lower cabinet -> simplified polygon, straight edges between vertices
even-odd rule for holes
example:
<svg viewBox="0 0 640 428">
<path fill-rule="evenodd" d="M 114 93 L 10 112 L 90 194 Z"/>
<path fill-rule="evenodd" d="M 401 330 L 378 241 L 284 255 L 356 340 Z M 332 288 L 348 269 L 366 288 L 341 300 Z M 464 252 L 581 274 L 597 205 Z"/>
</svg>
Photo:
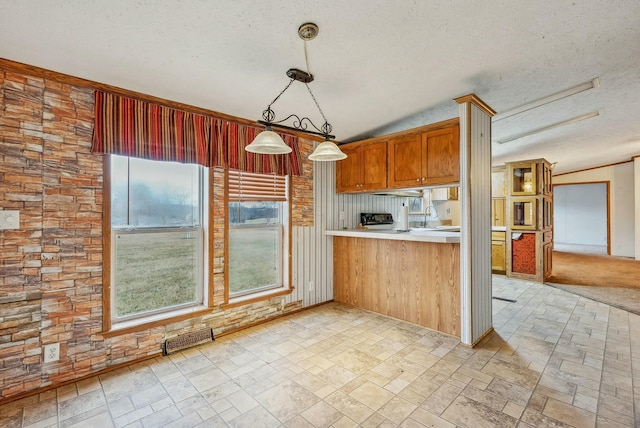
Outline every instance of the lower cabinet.
<svg viewBox="0 0 640 428">
<path fill-rule="evenodd" d="M 334 236 L 334 301 L 343 303 L 407 321 L 457 337 L 461 335 L 460 288 L 460 243 L 441 243 Z"/>
<path fill-rule="evenodd" d="M 553 244 L 554 243 L 550 242 L 543 245 L 543 260 L 544 280 L 548 279 L 552 273 L 552 262 L 553 248 Z"/>
<path fill-rule="evenodd" d="M 518 231 L 510 230 L 507 234 L 508 239 L 506 248 L 507 252 L 507 276 L 540 282 L 546 281 L 552 275 L 553 239 L 553 232 L 550 230 L 545 232 L 539 231 Z"/>
<path fill-rule="evenodd" d="M 497 231 L 499 232 L 492 232 L 492 271 L 504 273 L 506 270 L 506 242 L 505 240 L 506 232 Z"/>
</svg>

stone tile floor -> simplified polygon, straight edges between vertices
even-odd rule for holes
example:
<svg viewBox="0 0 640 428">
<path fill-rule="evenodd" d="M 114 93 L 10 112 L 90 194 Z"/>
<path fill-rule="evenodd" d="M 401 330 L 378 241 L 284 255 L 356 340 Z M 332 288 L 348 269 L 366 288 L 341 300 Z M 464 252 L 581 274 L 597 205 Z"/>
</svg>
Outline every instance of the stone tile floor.
<svg viewBox="0 0 640 428">
<path fill-rule="evenodd" d="M 640 320 L 640 316 L 541 284 L 494 276 L 494 295 L 518 302 L 493 301 L 495 333 L 479 347 L 471 350 L 452 337 L 380 315 L 333 303 L 221 338 L 214 343 L 139 364 L 0 406 L 1 427 L 301 427 L 543 427 L 616 427 L 640 425 L 640 418 L 633 410 L 640 397 Z"/>
</svg>

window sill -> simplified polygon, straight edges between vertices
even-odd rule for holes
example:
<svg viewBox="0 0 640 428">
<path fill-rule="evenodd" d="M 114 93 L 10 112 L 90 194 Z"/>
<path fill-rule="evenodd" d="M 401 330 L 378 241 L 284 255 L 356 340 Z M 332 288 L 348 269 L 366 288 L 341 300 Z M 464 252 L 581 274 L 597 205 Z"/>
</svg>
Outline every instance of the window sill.
<svg viewBox="0 0 640 428">
<path fill-rule="evenodd" d="M 105 338 L 109 338 L 149 329 L 160 326 L 164 326 L 169 324 L 204 315 L 210 313 L 213 309 L 202 305 L 187 308 L 155 315 L 143 318 L 118 323 L 112 326 L 110 330 L 97 333 Z"/>
<path fill-rule="evenodd" d="M 239 297 L 233 298 L 229 298 L 229 302 L 221 306 L 223 309 L 227 309 L 249 304 L 270 299 L 271 298 L 279 296 L 287 295 L 292 293 L 294 288 L 292 287 L 290 288 L 278 288 L 255 293 Z"/>
</svg>

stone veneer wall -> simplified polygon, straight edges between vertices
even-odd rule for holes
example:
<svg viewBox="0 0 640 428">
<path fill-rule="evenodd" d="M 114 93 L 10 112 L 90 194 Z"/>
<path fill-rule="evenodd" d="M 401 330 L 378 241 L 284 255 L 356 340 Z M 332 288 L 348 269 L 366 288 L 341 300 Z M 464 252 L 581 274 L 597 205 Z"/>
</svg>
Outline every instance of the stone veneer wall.
<svg viewBox="0 0 640 428">
<path fill-rule="evenodd" d="M 0 399 L 68 381 L 116 365 L 159 354 L 164 339 L 195 328 L 211 326 L 216 334 L 301 308 L 303 302 L 280 297 L 227 310 L 222 309 L 224 294 L 224 241 L 223 170 L 212 169 L 213 195 L 213 259 L 214 309 L 204 316 L 105 339 L 99 334 L 102 328 L 102 235 L 103 179 L 102 156 L 90 153 L 93 124 L 93 89 L 73 86 L 52 79 L 20 74 L 0 69 L 0 209 L 20 210 L 20 228 L 16 230 L 0 230 Z M 293 226 L 313 226 L 313 166 L 306 158 L 314 146 L 311 141 L 301 140 L 304 176 L 292 178 Z M 44 344 L 60 342 L 60 361 L 43 364 L 42 351 Z"/>
</svg>

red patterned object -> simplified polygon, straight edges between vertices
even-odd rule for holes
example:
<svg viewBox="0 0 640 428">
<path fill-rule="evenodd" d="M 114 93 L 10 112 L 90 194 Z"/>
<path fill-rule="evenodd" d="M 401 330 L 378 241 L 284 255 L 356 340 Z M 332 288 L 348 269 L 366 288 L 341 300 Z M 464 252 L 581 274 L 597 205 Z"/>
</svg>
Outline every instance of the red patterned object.
<svg viewBox="0 0 640 428">
<path fill-rule="evenodd" d="M 95 95 L 95 119 L 92 152 L 127 156 L 155 160 L 200 164 L 207 167 L 219 167 L 230 168 L 253 173 L 300 176 L 302 172 L 300 151 L 298 145 L 298 137 L 286 134 L 279 133 L 287 145 L 293 148 L 289 155 L 269 155 L 249 153 L 244 149 L 262 129 L 247 125 L 227 121 L 211 116 L 201 115 L 157 104 L 96 90 Z"/>
<path fill-rule="evenodd" d="M 519 239 L 512 239 L 512 272 L 517 273 L 536 275 L 536 240 L 535 233 L 522 233 Z"/>
</svg>

